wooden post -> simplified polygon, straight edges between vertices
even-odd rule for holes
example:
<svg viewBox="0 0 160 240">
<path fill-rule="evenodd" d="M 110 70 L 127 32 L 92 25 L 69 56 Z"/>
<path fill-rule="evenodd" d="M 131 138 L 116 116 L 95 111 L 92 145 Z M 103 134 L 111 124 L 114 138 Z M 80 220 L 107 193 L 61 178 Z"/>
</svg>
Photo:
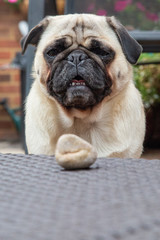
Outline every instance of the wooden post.
<svg viewBox="0 0 160 240">
<path fill-rule="evenodd" d="M 66 0 L 65 9 L 65 14 L 72 14 L 74 13 L 79 9 L 75 9 L 75 0 Z"/>
<path fill-rule="evenodd" d="M 57 14 L 55 1 L 51 0 L 30 0 L 29 2 L 29 6 L 28 19 L 29 29 L 33 28 L 36 24 L 38 24 L 40 20 L 41 20 L 47 15 L 53 15 Z M 33 80 L 31 76 L 31 72 L 34 56 L 34 47 L 30 46 L 28 46 L 26 54 L 27 62 L 26 77 L 25 92 L 25 96 L 27 96 L 29 92 Z"/>
<path fill-rule="evenodd" d="M 28 21 L 29 26 L 29 30 L 35 26 L 37 24 L 47 15 L 56 15 L 57 13 L 56 5 L 55 0 L 30 0 L 29 2 Z M 25 56 L 26 56 L 26 63 L 27 61 L 26 68 L 26 77 L 24 85 L 25 89 L 24 92 L 25 96 L 22 98 L 24 99 L 26 98 L 30 90 L 33 80 L 33 79 L 31 75 L 32 68 L 34 56 L 34 52 L 35 48 L 32 46 L 28 46 Z M 24 130 L 24 110 L 23 113 L 22 120 L 23 118 L 22 125 L 22 133 L 24 141 L 25 143 Z M 27 152 L 26 148 L 25 146 L 25 151 Z"/>
</svg>

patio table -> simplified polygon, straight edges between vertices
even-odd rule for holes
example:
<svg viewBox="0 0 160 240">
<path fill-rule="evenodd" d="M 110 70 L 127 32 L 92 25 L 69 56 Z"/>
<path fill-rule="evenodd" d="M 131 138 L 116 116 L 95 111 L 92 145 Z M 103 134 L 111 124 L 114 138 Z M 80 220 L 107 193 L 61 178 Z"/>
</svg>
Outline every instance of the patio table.
<svg viewBox="0 0 160 240">
<path fill-rule="evenodd" d="M 57 165 L 54 156 L 11 154 L 0 154 L 0 239 L 3 240 L 143 240 L 160 240 L 160 160 L 130 159 L 111 159 L 99 158 L 89 169 L 85 170 L 67 171 Z"/>
</svg>

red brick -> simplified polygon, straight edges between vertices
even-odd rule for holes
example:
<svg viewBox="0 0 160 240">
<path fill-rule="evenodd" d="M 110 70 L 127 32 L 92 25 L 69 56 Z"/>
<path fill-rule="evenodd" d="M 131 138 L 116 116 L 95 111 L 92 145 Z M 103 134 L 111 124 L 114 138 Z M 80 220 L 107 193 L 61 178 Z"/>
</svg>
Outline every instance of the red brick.
<svg viewBox="0 0 160 240">
<path fill-rule="evenodd" d="M 0 52 L 0 59 L 7 59 L 11 57 L 11 54 L 8 52 Z"/>
<path fill-rule="evenodd" d="M 14 81 L 19 82 L 20 82 L 20 74 L 15 74 L 14 77 Z"/>
<path fill-rule="evenodd" d="M 19 137 L 17 133 L 17 132 L 9 130 L 7 131 L 2 132 L 4 131 L 1 132 L 1 128 L 0 130 L 0 140 L 2 140 L 7 141 L 5 140 L 10 141 L 17 141 L 15 140 L 19 139 Z"/>
<path fill-rule="evenodd" d="M 20 43 L 12 40 L 3 41 L 5 40 L 0 40 L 0 47 L 5 48 L 5 47 L 8 48 L 20 47 Z"/>
<path fill-rule="evenodd" d="M 20 88 L 16 86 L 0 86 L 0 92 L 7 93 L 12 93 L 17 92 L 15 93 L 20 92 Z"/>
<path fill-rule="evenodd" d="M 0 74 L 0 82 L 9 82 L 10 80 L 10 75 L 8 74 L 3 74 L 5 75 Z"/>
<path fill-rule="evenodd" d="M 0 19 L 1 17 L 0 26 L 0 64 L 6 64 L 12 61 L 15 56 L 15 52 L 21 51 L 20 45 L 20 41 L 21 35 L 18 28 L 18 22 L 24 18 L 21 12 L 15 10 L 2 1 L 0 1 Z M 20 74 L 19 70 L 8 69 L 4 71 L 0 70 L 0 100 L 3 98 L 8 98 L 8 103 L 10 108 L 15 108 L 20 106 L 21 95 L 20 82 Z M 0 140 L 5 139 L 13 139 L 18 136 L 14 125 L 10 117 L 0 104 Z"/>
<path fill-rule="evenodd" d="M 15 99 L 12 100 L 12 104 L 17 105 L 15 106 L 20 106 L 21 102 L 21 100 L 20 95 L 13 98 Z"/>
<path fill-rule="evenodd" d="M 5 117 L 6 111 L 0 104 L 0 120 Z M 0 100 L 1 102 L 1 98 Z"/>
<path fill-rule="evenodd" d="M 4 37 L 8 37 L 10 32 L 10 30 L 6 28 L 2 27 L 0 27 L 0 36 L 4 38 Z"/>
<path fill-rule="evenodd" d="M 0 124 L 1 128 L 9 128 L 13 126 L 12 120 L 10 121 L 0 121 Z"/>
</svg>

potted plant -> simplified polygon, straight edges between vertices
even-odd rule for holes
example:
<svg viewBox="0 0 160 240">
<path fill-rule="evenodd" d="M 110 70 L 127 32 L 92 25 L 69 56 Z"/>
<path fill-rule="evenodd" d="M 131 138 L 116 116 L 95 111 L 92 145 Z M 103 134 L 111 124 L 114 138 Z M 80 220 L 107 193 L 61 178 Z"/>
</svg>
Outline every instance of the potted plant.
<svg viewBox="0 0 160 240">
<path fill-rule="evenodd" d="M 138 65 L 134 67 L 134 78 L 136 87 L 138 88 L 141 93 L 144 104 L 146 115 L 146 129 L 145 146 L 152 147 L 160 147 L 160 124 L 159 126 L 160 120 L 160 69 L 157 64 L 149 64 L 145 65 Z M 147 62 L 151 61 L 152 62 L 156 61 L 160 59 L 160 53 L 155 54 L 151 53 L 143 53 L 140 57 L 139 62 Z"/>
<path fill-rule="evenodd" d="M 12 6 L 18 8 L 16 7 L 20 7 L 18 6 L 24 1 L 22 0 L 3 0 L 4 2 Z"/>
</svg>

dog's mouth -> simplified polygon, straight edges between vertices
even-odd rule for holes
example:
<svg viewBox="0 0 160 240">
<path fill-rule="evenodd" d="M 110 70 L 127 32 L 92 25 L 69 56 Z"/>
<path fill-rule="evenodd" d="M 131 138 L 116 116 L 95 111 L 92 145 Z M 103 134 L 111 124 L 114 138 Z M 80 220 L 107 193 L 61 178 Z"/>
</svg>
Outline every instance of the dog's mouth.
<svg viewBox="0 0 160 240">
<path fill-rule="evenodd" d="M 83 79 L 84 78 L 79 75 L 78 75 L 72 79 L 69 85 L 71 87 L 82 86 L 86 86 L 86 81 Z"/>
<path fill-rule="evenodd" d="M 68 61 L 64 61 L 60 62 L 58 66 L 56 64 L 54 67 L 49 78 L 48 77 L 47 85 L 48 93 L 56 99 L 60 104 L 66 108 L 70 108 L 85 109 L 92 107 L 101 102 L 104 97 L 110 94 L 112 82 L 110 78 L 101 68 L 94 60 L 86 58 L 87 60 L 80 63 L 77 67 L 72 64 Z"/>
</svg>

